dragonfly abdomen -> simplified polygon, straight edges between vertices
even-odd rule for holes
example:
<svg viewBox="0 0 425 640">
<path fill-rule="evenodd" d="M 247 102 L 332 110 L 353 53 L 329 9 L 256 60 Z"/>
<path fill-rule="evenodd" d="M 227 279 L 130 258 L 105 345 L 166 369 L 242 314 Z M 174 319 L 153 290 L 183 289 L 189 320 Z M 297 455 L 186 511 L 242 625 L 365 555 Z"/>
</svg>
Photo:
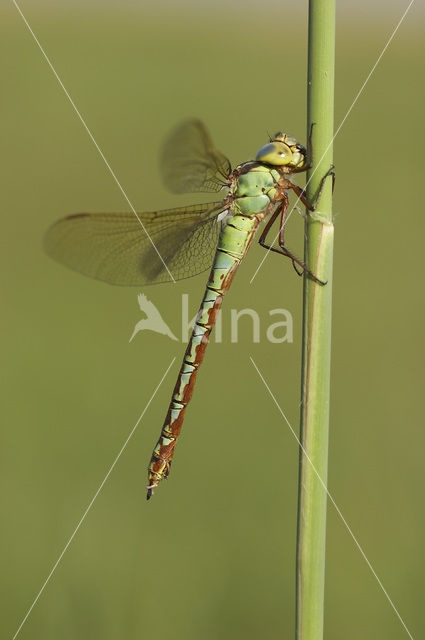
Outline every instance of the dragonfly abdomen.
<svg viewBox="0 0 425 640">
<path fill-rule="evenodd" d="M 214 261 L 205 292 L 184 357 L 160 437 L 154 449 L 148 469 L 149 476 L 147 499 L 151 497 L 153 490 L 163 478 L 168 476 L 175 447 L 183 422 L 186 407 L 192 396 L 197 373 L 204 356 L 207 344 L 225 293 L 229 288 L 238 267 L 249 247 L 260 219 L 237 214 L 230 216 L 220 235 Z"/>
</svg>

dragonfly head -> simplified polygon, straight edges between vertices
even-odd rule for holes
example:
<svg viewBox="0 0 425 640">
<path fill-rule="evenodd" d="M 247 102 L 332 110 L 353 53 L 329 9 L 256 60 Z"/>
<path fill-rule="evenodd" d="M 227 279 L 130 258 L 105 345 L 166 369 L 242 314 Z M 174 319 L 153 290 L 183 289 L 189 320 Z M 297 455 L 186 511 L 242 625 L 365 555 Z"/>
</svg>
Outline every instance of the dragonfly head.
<svg viewBox="0 0 425 640">
<path fill-rule="evenodd" d="M 307 165 L 307 152 L 304 146 L 298 143 L 296 139 L 288 135 L 278 131 L 270 140 L 270 142 L 261 148 L 258 152 L 256 156 L 257 161 L 276 166 L 286 166 L 298 169 L 304 169 Z"/>
</svg>

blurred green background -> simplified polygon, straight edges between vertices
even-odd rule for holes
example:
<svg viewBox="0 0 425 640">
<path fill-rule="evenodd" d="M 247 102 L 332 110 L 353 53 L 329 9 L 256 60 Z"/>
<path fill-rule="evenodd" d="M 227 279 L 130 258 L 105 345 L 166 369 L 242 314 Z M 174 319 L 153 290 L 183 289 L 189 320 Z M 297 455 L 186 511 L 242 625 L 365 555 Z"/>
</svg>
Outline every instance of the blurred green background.
<svg viewBox="0 0 425 640">
<path fill-rule="evenodd" d="M 1 205 L 2 349 L 1 540 L 1 636 L 11 639 L 173 357 L 175 363 L 18 636 L 37 639 L 292 638 L 294 631 L 294 588 L 298 446 L 248 359 L 252 355 L 293 426 L 298 430 L 302 285 L 288 262 L 270 254 L 251 286 L 249 282 L 264 253 L 255 245 L 235 281 L 223 308 L 223 343 L 210 345 L 187 418 L 170 479 L 145 503 L 146 467 L 165 414 L 185 346 L 155 333 L 141 333 L 129 344 L 132 328 L 141 317 L 135 289 L 110 287 L 67 270 L 44 256 L 41 242 L 47 226 L 60 216 L 76 211 L 127 210 L 128 206 L 12 3 L 2 5 Z M 423 132 L 424 94 L 423 7 L 415 3 L 335 141 L 337 180 L 335 196 L 336 228 L 329 488 L 415 639 L 424 636 L 425 514 L 423 504 L 425 439 L 423 425 Z M 283 129 L 305 141 L 306 3 L 263 1 L 260 7 L 252 2 L 108 3 L 25 2 L 20 6 L 137 210 L 166 208 L 204 199 L 169 195 L 162 186 L 158 157 L 164 135 L 183 117 L 198 116 L 206 122 L 217 145 L 236 164 L 252 157 L 271 131 Z M 401 638 L 408 637 L 332 506 L 328 508 L 325 638 Z M 408 3 L 379 0 L 374 6 L 338 3 L 335 123 L 339 124 Z M 180 334 L 181 294 L 188 293 L 191 314 L 196 312 L 204 288 L 205 274 L 184 282 L 144 289 L 175 333 Z M 270 308 L 286 308 L 294 317 L 294 342 L 275 345 L 265 340 Z M 261 342 L 254 345 L 249 318 L 240 321 L 239 343 L 231 343 L 228 324 L 230 309 L 254 308 L 261 317 Z M 290 245 L 301 251 L 303 231 L 301 216 L 294 215 L 288 229 Z"/>
</svg>

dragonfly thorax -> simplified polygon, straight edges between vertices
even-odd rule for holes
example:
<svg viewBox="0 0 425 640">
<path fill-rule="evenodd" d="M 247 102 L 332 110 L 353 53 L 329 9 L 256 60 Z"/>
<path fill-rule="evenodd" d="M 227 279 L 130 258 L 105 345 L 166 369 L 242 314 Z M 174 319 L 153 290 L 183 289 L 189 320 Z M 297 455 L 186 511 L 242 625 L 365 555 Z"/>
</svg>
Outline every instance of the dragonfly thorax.
<svg viewBox="0 0 425 640">
<path fill-rule="evenodd" d="M 257 162 L 248 162 L 239 166 L 235 171 L 236 176 L 230 188 L 230 194 L 233 198 L 236 209 L 245 215 L 253 215 L 265 210 L 276 195 L 276 183 L 281 177 L 278 170 L 266 165 L 260 164 Z"/>
</svg>

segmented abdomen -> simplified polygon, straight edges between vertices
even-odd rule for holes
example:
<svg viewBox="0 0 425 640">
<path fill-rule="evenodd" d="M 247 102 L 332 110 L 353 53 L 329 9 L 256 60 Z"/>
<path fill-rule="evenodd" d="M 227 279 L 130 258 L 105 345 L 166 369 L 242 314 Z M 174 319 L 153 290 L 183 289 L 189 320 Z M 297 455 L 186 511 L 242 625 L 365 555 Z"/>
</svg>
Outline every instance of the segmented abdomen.
<svg viewBox="0 0 425 640">
<path fill-rule="evenodd" d="M 213 264 L 202 303 L 199 310 L 193 331 L 186 350 L 160 437 L 154 449 L 148 469 L 148 488 L 147 499 L 151 497 L 153 490 L 163 478 L 167 477 L 176 444 L 182 425 L 186 408 L 192 395 L 198 369 L 203 359 L 208 340 L 222 302 L 223 296 L 229 287 L 240 263 L 247 251 L 259 222 L 259 217 L 250 217 L 236 214 L 231 216 L 221 231 Z"/>
</svg>

